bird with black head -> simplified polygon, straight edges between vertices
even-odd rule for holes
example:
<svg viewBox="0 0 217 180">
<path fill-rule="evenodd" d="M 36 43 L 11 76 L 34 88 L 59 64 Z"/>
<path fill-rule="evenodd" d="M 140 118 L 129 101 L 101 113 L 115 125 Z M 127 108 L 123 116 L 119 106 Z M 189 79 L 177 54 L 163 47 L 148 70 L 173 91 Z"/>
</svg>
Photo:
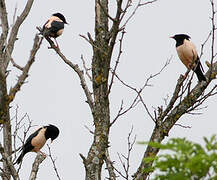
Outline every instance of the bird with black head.
<svg viewBox="0 0 217 180">
<path fill-rule="evenodd" d="M 51 142 L 57 138 L 59 134 L 59 130 L 56 126 L 49 124 L 48 126 L 44 126 L 40 128 L 28 137 L 21 150 L 22 150 L 21 154 L 20 155 L 17 159 L 15 163 L 19 164 L 22 160 L 26 153 L 31 152 L 39 152 L 43 154 L 40 150 L 44 145 L 48 139 L 51 139 Z"/>
<path fill-rule="evenodd" d="M 65 17 L 60 13 L 54 13 L 43 26 L 42 33 L 43 36 L 46 36 L 54 38 L 55 41 L 58 48 L 59 48 L 59 46 L 56 39 L 58 37 L 63 34 L 64 28 L 64 24 L 69 24 L 66 21 Z"/>
<path fill-rule="evenodd" d="M 196 74 L 199 81 L 199 82 L 204 81 L 206 81 L 206 77 L 204 75 L 202 71 L 203 69 L 197 52 L 196 49 L 195 45 L 190 41 L 190 36 L 189 36 L 185 34 L 177 34 L 171 37 L 171 38 L 175 39 L 176 43 L 176 49 L 179 57 L 182 62 L 188 69 L 192 69 Z"/>
</svg>

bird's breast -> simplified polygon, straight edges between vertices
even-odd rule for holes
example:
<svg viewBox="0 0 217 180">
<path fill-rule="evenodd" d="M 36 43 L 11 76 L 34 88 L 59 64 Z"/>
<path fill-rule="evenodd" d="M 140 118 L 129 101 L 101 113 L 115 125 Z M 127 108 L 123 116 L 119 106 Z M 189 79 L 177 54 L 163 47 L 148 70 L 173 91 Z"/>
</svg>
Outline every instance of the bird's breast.
<svg viewBox="0 0 217 180">
<path fill-rule="evenodd" d="M 34 147 L 32 151 L 36 152 L 40 151 L 40 150 L 44 145 L 46 142 L 45 134 L 46 128 L 42 128 L 44 129 L 41 129 L 37 136 L 34 137 L 31 142 L 32 146 Z"/>
<path fill-rule="evenodd" d="M 178 55 L 183 64 L 189 69 L 193 68 L 191 66 L 196 60 L 198 55 L 197 54 L 196 49 L 194 45 L 194 44 L 189 41 L 185 40 L 187 41 L 184 41 L 184 43 L 176 48 L 177 50 Z"/>
</svg>

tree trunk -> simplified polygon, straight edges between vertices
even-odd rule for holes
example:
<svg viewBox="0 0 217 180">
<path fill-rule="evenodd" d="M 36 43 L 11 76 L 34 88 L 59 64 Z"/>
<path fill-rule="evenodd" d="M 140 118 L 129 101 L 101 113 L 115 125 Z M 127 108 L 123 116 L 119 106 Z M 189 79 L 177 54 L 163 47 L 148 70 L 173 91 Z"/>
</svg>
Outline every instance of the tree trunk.
<svg viewBox="0 0 217 180">
<path fill-rule="evenodd" d="M 95 14 L 96 12 L 95 21 L 95 39 L 93 49 L 92 71 L 94 103 L 93 110 L 92 109 L 95 128 L 94 135 L 94 139 L 89 151 L 88 156 L 84 161 L 86 172 L 86 180 L 101 180 L 101 171 L 106 151 L 108 147 L 108 141 L 110 122 L 110 114 L 108 92 L 108 78 L 111 58 L 108 54 L 109 47 L 109 43 L 106 39 L 108 32 L 108 18 L 104 11 L 108 12 L 108 0 L 101 0 L 99 5 L 98 0 L 95 0 Z"/>
<path fill-rule="evenodd" d="M 3 123 L 3 142 L 4 150 L 9 156 L 12 154 L 12 145 L 11 132 L 11 128 L 9 110 L 9 101 L 7 91 L 6 75 L 1 69 L 0 76 L 0 123 Z M 3 180 L 9 180 L 10 178 L 10 170 L 7 165 L 5 161 L 3 163 L 3 168 L 5 176 L 4 175 Z M 3 62 L 2 64 L 1 62 L 1 68 L 2 66 Z M 12 159 L 10 156 L 10 161 Z M 5 69 L 3 68 L 2 68 L 3 70 Z"/>
</svg>

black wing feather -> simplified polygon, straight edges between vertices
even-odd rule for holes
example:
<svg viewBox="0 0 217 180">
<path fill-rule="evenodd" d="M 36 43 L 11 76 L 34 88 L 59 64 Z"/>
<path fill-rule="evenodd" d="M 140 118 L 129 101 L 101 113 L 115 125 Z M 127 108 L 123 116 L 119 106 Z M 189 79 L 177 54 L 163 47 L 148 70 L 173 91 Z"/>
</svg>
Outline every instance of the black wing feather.
<svg viewBox="0 0 217 180">
<path fill-rule="evenodd" d="M 54 38 L 58 37 L 57 32 L 62 29 L 64 29 L 64 23 L 62 22 L 54 21 L 51 23 L 51 27 L 50 28 L 46 28 L 45 25 L 47 24 L 46 22 L 43 28 L 43 35 L 45 36 L 56 37 Z"/>
<path fill-rule="evenodd" d="M 31 142 L 33 138 L 37 136 L 39 132 L 42 128 L 39 128 L 39 129 L 29 136 L 26 141 L 22 149 L 22 151 L 20 155 L 16 161 L 15 163 L 19 164 L 22 160 L 25 154 L 33 150 L 34 146 L 32 146 Z"/>
<path fill-rule="evenodd" d="M 50 28 L 52 32 L 56 33 L 57 32 L 62 29 L 64 29 L 64 23 L 63 22 L 53 21 L 51 24 L 51 28 Z"/>
</svg>

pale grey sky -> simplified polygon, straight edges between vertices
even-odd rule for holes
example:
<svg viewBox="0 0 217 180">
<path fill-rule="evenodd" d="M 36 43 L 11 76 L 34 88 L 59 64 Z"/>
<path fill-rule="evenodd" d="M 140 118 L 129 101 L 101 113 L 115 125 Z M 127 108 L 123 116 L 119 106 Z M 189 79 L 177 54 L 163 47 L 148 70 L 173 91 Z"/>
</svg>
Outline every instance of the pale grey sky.
<svg viewBox="0 0 217 180">
<path fill-rule="evenodd" d="M 206 38 L 210 30 L 211 26 L 209 18 L 210 12 L 210 7 L 209 0 L 204 1 L 192 0 L 166 0 L 168 1 L 159 0 L 159 2 L 140 8 L 132 20 L 127 25 L 123 48 L 123 53 L 117 74 L 127 83 L 138 88 L 142 86 L 146 79 L 152 74 L 158 72 L 168 59 L 172 56 L 172 60 L 170 64 L 161 75 L 151 81 L 154 87 L 149 87 L 144 90 L 143 95 L 144 99 L 150 110 L 156 107 L 164 104 L 164 99 L 173 92 L 178 76 L 186 72 L 186 69 L 178 58 L 175 48 L 175 41 L 168 37 L 178 33 L 185 33 L 191 36 L 193 41 L 197 47 L 199 54 L 201 45 Z M 84 179 L 84 168 L 79 153 L 81 153 L 86 156 L 92 141 L 92 135 L 84 128 L 84 124 L 92 130 L 93 126 L 92 117 L 88 106 L 85 102 L 85 97 L 78 78 L 74 71 L 61 61 L 54 51 L 47 49 L 48 44 L 45 40 L 36 57 L 36 61 L 32 67 L 28 79 L 28 83 L 24 85 L 14 101 L 10 114 L 14 114 L 15 104 L 19 105 L 20 118 L 27 112 L 34 123 L 41 126 L 50 123 L 57 125 L 60 129 L 60 135 L 51 146 L 58 170 L 63 180 L 76 179 Z M 43 25 L 52 13 L 59 12 L 64 14 L 69 25 L 66 25 L 63 35 L 57 39 L 60 47 L 65 56 L 74 63 L 82 64 L 80 57 L 82 53 L 88 65 L 90 64 L 92 56 L 91 46 L 83 39 L 78 35 L 90 32 L 93 36 L 94 24 L 94 1 L 57 1 L 48 0 L 44 1 L 35 1 L 30 14 L 21 28 L 18 37 L 13 57 L 16 62 L 21 65 L 25 64 L 32 46 L 34 35 L 37 33 L 36 26 Z M 133 124 L 133 135 L 137 135 L 137 141 L 145 141 L 149 140 L 154 124 L 140 104 L 139 106 L 120 118 L 112 127 L 110 137 L 111 147 L 110 149 L 112 158 L 119 166 L 117 152 L 126 154 L 127 148 L 127 136 Z M 179 123 L 193 127 L 190 129 L 185 129 L 178 127 L 174 127 L 170 132 L 170 137 L 184 137 L 197 142 L 201 142 L 203 136 L 209 136 L 216 133 L 216 119 L 214 115 L 217 103 L 215 96 L 203 104 L 209 108 L 200 111 L 204 114 L 197 116 L 185 115 L 180 119 Z M 133 92 L 123 86 L 116 79 L 110 100 L 111 108 L 111 119 L 113 119 L 118 111 L 122 99 L 126 108 L 136 95 Z M 38 180 L 49 179 L 55 179 L 56 176 L 48 157 L 41 165 L 38 174 Z M 134 173 L 138 167 L 146 147 L 139 145 L 135 145 L 131 158 L 131 173 Z M 35 153 L 30 153 L 25 156 L 21 172 L 21 179 L 28 179 L 32 163 L 36 155 Z M 14 8 L 16 3 L 18 4 L 18 13 L 20 13 L 26 1 L 24 0 L 9 0 L 7 6 L 11 23 Z M 209 53 L 210 49 L 207 44 L 201 62 L 206 72 L 205 60 L 209 60 Z M 14 83 L 18 72 L 10 74 L 9 86 Z M 41 151 L 47 152 L 46 145 Z M 109 5 L 113 7 L 112 0 Z M 112 62 L 115 63 L 115 55 Z M 195 76 L 194 82 L 198 82 Z M 15 70 L 12 66 L 11 70 Z"/>
</svg>

